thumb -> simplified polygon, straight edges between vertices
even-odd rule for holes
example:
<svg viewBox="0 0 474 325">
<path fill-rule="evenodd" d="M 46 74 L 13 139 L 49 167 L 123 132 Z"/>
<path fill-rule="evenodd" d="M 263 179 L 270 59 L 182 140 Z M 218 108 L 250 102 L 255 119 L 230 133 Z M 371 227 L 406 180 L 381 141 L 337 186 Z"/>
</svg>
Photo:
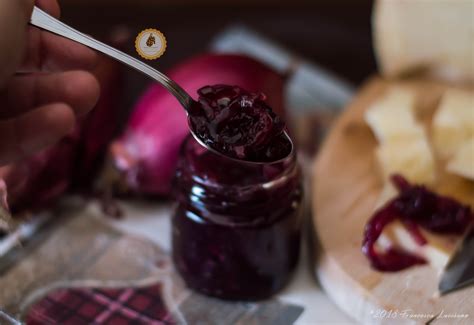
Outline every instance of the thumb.
<svg viewBox="0 0 474 325">
<path fill-rule="evenodd" d="M 28 24 L 34 4 L 34 0 L 0 0 L 0 87 L 3 87 L 8 78 L 15 72 L 22 60 L 25 47 Z"/>
</svg>

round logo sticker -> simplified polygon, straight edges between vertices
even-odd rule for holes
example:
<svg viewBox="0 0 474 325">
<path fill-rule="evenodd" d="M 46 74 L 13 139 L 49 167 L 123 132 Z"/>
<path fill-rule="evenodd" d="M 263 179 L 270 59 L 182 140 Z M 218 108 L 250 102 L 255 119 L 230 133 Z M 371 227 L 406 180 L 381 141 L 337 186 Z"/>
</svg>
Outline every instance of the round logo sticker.
<svg viewBox="0 0 474 325">
<path fill-rule="evenodd" d="M 164 52 L 166 48 L 166 40 L 163 34 L 159 30 L 155 29 L 146 29 L 140 33 L 137 37 L 135 41 L 135 46 L 137 51 L 139 55 L 145 59 L 149 60 L 153 60 L 159 58 Z"/>
</svg>

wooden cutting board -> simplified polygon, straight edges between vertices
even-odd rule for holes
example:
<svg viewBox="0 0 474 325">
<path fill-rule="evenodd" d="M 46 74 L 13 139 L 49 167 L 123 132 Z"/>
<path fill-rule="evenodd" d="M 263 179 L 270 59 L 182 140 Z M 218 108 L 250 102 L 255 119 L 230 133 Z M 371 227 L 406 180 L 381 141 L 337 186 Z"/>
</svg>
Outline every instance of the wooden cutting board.
<svg viewBox="0 0 474 325">
<path fill-rule="evenodd" d="M 361 251 L 361 243 L 365 224 L 372 214 L 382 185 L 374 155 L 375 139 L 362 117 L 365 109 L 388 89 L 389 83 L 379 78 L 373 78 L 361 91 L 335 124 L 320 152 L 313 171 L 313 219 L 320 246 L 317 252 L 317 273 L 322 286 L 339 307 L 362 324 L 377 323 L 426 323 L 433 319 L 432 324 L 474 324 L 474 286 L 438 298 L 437 288 L 439 277 L 438 271 L 430 266 L 413 267 L 403 271 L 392 273 L 382 273 L 371 269 L 368 261 Z M 418 92 L 420 113 L 429 115 L 446 86 L 424 81 L 405 81 Z M 448 315 L 459 315 L 455 318 L 444 318 Z"/>
</svg>

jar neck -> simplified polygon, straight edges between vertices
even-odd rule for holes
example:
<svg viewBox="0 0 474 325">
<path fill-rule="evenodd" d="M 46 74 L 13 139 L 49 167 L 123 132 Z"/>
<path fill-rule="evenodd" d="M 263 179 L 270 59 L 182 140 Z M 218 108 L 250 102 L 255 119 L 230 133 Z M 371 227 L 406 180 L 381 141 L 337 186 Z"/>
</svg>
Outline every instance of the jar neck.
<svg viewBox="0 0 474 325">
<path fill-rule="evenodd" d="M 276 217 L 293 204 L 294 194 L 300 193 L 300 172 L 295 155 L 280 164 L 249 165 L 226 159 L 198 147 L 193 139 L 188 138 L 183 145 L 179 162 L 175 184 L 175 194 L 179 204 L 184 205 L 204 218 L 212 218 L 212 222 L 224 223 L 253 224 L 267 221 Z"/>
</svg>

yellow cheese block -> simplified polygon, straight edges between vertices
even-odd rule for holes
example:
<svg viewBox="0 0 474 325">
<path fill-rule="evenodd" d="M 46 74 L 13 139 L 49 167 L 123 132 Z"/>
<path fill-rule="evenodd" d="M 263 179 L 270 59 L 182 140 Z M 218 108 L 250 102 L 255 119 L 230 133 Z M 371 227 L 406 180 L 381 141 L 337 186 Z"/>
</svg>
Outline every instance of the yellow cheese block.
<svg viewBox="0 0 474 325">
<path fill-rule="evenodd" d="M 439 79 L 458 82 L 474 82 L 474 1 L 470 0 L 378 0 L 374 6 L 373 19 L 374 46 L 380 69 L 385 76 L 392 77 L 415 71 L 424 71 L 429 75 Z"/>
<path fill-rule="evenodd" d="M 456 153 L 459 149 L 469 138 L 474 137 L 474 92 L 464 90 L 450 89 L 443 95 L 442 100 L 434 116 L 432 128 L 433 141 L 437 155 L 442 159 L 447 159 Z"/>
<path fill-rule="evenodd" d="M 376 148 L 376 153 L 382 172 L 385 181 L 393 174 L 402 174 L 409 182 L 420 184 L 434 184 L 436 177 L 436 170 L 434 158 L 426 138 L 422 137 L 406 140 L 408 141 L 394 141 L 382 145 Z"/>
<path fill-rule="evenodd" d="M 415 137 L 422 137 L 424 134 L 423 128 L 416 121 L 414 112 L 415 98 L 415 93 L 411 90 L 399 87 L 392 87 L 385 96 L 372 104 L 370 108 L 366 111 L 364 116 L 365 120 L 372 130 L 379 143 L 383 143 Z"/>
<path fill-rule="evenodd" d="M 472 137 L 466 141 L 461 146 L 450 161 L 448 163 L 447 168 L 448 172 L 452 173 L 471 180 L 474 180 L 474 137 Z"/>
</svg>

